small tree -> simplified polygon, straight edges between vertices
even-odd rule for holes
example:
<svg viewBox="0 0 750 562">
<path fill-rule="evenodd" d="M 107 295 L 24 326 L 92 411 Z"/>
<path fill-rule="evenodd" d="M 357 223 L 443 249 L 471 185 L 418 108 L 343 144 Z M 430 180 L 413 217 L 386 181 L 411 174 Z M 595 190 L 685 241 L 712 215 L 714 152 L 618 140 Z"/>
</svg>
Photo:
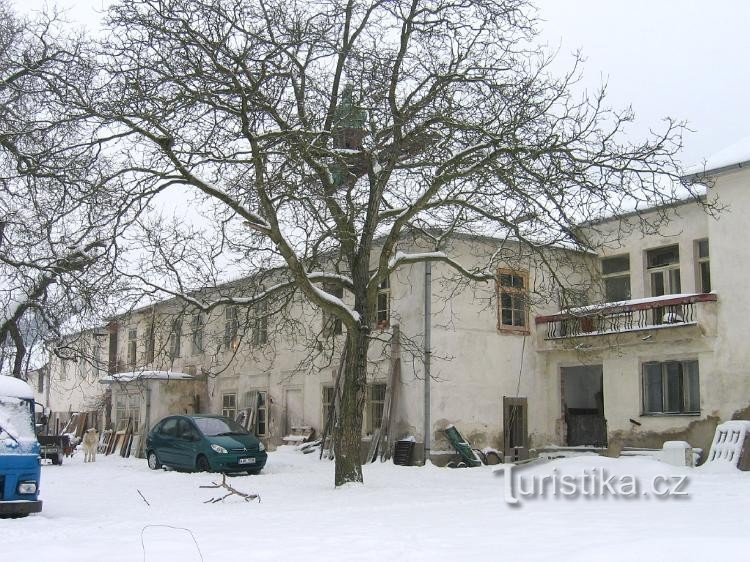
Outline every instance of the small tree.
<svg viewBox="0 0 750 562">
<path fill-rule="evenodd" d="M 179 278 L 187 273 L 186 249 L 208 244 L 202 255 L 226 256 L 234 249 L 250 264 L 243 273 L 273 265 L 281 267 L 281 280 L 236 302 L 250 307 L 281 292 L 296 292 L 342 322 L 347 333 L 340 429 L 335 439 L 336 485 L 363 480 L 359 457 L 368 352 L 375 320 L 378 287 L 399 265 L 430 261 L 444 262 L 468 280 L 493 282 L 496 257 L 482 267 L 469 270 L 445 252 L 445 242 L 454 231 L 514 237 L 539 250 L 553 244 L 578 244 L 571 231 L 579 221 L 671 200 L 677 171 L 673 158 L 680 145 L 681 126 L 667 119 L 662 132 L 636 145 L 626 141 L 624 131 L 634 114 L 606 109 L 603 92 L 576 99 L 570 89 L 577 70 L 558 79 L 549 74 L 550 58 L 534 46 L 535 30 L 526 2 L 515 0 L 329 0 L 293 3 L 276 0 L 134 0 L 114 5 L 109 14 L 109 39 L 101 45 L 99 76 L 80 90 L 79 109 L 89 112 L 115 138 L 129 189 L 178 189 L 215 213 L 215 236 L 165 234 L 164 225 L 149 229 L 148 240 L 157 243 L 164 266 L 149 283 L 190 299 L 201 308 L 212 304 L 189 296 Z M 434 245 L 429 251 L 410 254 L 398 251 L 397 242 L 408 232 L 419 232 Z M 349 300 L 333 295 L 343 289 Z"/>
</svg>

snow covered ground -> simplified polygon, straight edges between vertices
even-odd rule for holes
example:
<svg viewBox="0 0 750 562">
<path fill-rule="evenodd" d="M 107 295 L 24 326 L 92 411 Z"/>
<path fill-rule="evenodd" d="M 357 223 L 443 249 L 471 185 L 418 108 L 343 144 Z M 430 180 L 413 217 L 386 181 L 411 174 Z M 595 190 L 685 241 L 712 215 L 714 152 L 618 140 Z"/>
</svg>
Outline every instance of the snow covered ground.
<svg viewBox="0 0 750 562">
<path fill-rule="evenodd" d="M 575 475 L 594 468 L 618 475 L 633 475 L 645 485 L 658 475 L 688 476 L 687 497 L 662 499 L 640 494 L 633 498 L 525 498 L 519 506 L 509 506 L 503 499 L 504 478 L 494 475 L 492 466 L 470 469 L 403 467 L 378 463 L 365 467 L 365 485 L 333 489 L 333 464 L 285 447 L 271 454 L 265 472 L 258 476 L 237 476 L 229 481 L 241 491 L 260 493 L 262 502 L 245 503 L 239 496 L 211 505 L 202 502 L 218 495 L 218 490 L 200 489 L 218 476 L 148 470 L 145 460 L 98 456 L 96 463 L 84 464 L 81 451 L 60 466 L 43 466 L 42 485 L 43 512 L 20 520 L 0 519 L 0 560 L 108 561 L 331 560 L 540 560 L 610 561 L 661 560 L 700 561 L 750 560 L 750 537 L 746 522 L 750 507 L 750 473 L 677 468 L 645 458 L 609 459 L 597 456 L 559 460 L 523 470 L 524 478 L 555 473 Z"/>
</svg>

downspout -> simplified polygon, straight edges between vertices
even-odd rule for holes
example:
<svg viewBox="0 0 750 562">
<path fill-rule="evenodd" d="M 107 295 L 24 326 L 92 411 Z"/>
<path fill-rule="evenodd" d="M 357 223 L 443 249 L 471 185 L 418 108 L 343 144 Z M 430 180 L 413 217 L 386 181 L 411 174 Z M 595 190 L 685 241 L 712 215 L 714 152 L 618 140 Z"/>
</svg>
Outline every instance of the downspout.
<svg viewBox="0 0 750 562">
<path fill-rule="evenodd" d="M 147 381 L 145 392 L 145 397 L 146 401 L 145 408 L 145 418 L 143 427 L 141 430 L 141 438 L 139 444 L 139 452 L 143 454 L 141 458 L 145 457 L 146 449 L 146 438 L 151 428 L 150 417 L 151 419 L 151 383 Z"/>
<path fill-rule="evenodd" d="M 430 261 L 425 261 L 424 284 L 424 464 L 426 465 L 430 459 L 431 439 L 431 429 L 430 410 L 431 409 L 430 390 L 431 329 L 431 284 L 432 270 Z"/>
</svg>

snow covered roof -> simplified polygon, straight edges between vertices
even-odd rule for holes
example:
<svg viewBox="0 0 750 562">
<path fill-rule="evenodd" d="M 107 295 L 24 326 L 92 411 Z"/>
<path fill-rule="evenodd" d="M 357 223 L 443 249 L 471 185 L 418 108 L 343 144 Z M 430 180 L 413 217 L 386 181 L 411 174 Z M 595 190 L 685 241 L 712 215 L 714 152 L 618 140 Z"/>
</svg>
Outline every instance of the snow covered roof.
<svg viewBox="0 0 750 562">
<path fill-rule="evenodd" d="M 0 375 L 0 396 L 7 396 L 25 399 L 33 399 L 34 397 L 33 392 L 29 384 L 22 380 L 8 375 Z"/>
<path fill-rule="evenodd" d="M 688 178 L 692 176 L 703 175 L 707 175 L 711 172 L 715 174 L 724 172 L 730 169 L 750 167 L 750 135 L 717 152 L 710 156 L 703 162 L 688 167 L 684 172 L 684 177 Z"/>
<path fill-rule="evenodd" d="M 126 383 L 141 380 L 193 380 L 195 377 L 186 373 L 170 371 L 132 371 L 113 374 L 106 378 L 100 379 L 100 383 L 108 384 L 115 382 Z"/>
</svg>

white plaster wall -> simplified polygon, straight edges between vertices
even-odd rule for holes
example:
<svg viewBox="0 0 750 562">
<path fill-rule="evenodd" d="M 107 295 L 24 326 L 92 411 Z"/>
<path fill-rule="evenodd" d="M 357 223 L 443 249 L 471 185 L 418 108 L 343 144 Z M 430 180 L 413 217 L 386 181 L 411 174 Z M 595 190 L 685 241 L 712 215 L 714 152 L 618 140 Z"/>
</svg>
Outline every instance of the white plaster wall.
<svg viewBox="0 0 750 562">
<path fill-rule="evenodd" d="M 741 410 L 750 408 L 750 283 L 750 247 L 747 242 L 748 218 L 750 211 L 750 171 L 746 169 L 719 176 L 716 180 L 713 190 L 727 208 L 718 219 L 709 221 L 712 280 L 713 289 L 718 295 L 717 341 L 715 350 L 716 368 L 714 375 L 718 394 L 716 408 L 723 421 Z M 746 412 L 742 419 L 748 419 Z"/>
<path fill-rule="evenodd" d="M 690 202 L 657 212 L 644 213 L 645 219 L 650 222 L 657 221 L 662 214 L 670 220 L 659 226 L 658 233 L 642 230 L 639 219 L 633 216 L 598 224 L 582 231 L 598 248 L 602 257 L 626 254 L 630 255 L 631 298 L 641 298 L 651 295 L 650 278 L 646 268 L 646 251 L 675 244 L 679 244 L 681 288 L 682 293 L 697 293 L 698 281 L 695 241 L 709 237 L 712 272 L 713 268 L 714 237 L 709 235 L 709 217 L 699 203 Z"/>
<path fill-rule="evenodd" d="M 106 340 L 102 340 L 98 348 L 91 332 L 84 332 L 76 336 L 76 341 L 70 344 L 81 348 L 81 352 L 77 358 L 64 360 L 52 353 L 50 357 L 48 377 L 45 381 L 45 388 L 38 400 L 54 412 L 66 412 L 89 411 L 94 410 L 104 393 L 104 389 L 99 381 L 105 372 L 101 369 L 106 367 L 106 359 L 104 355 L 106 348 Z M 97 349 L 100 369 L 95 367 Z"/>
</svg>

